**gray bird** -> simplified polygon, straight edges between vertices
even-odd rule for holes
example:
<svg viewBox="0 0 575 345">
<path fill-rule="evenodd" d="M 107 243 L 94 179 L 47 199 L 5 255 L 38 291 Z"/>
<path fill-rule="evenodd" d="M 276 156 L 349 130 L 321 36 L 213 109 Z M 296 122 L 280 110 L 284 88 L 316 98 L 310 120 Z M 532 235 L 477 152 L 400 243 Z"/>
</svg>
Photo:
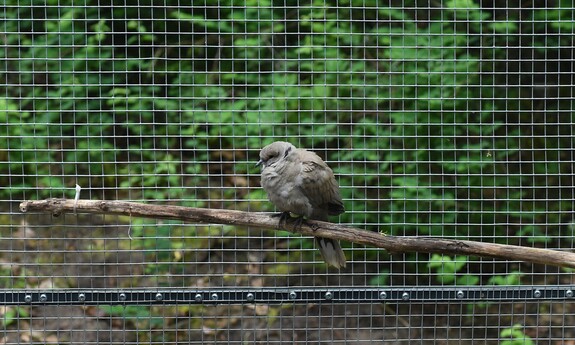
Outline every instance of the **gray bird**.
<svg viewBox="0 0 575 345">
<path fill-rule="evenodd" d="M 329 216 L 339 215 L 345 211 L 337 182 L 331 169 L 317 154 L 303 149 L 298 149 L 288 142 L 276 141 L 264 147 L 260 153 L 260 159 L 256 166 L 262 165 L 261 180 L 261 185 L 267 193 L 269 199 L 282 213 L 280 217 L 280 223 L 288 217 L 290 213 L 300 216 L 300 222 L 305 218 L 314 220 L 327 221 Z M 346 266 L 346 259 L 338 241 L 326 238 L 316 237 L 316 241 L 324 261 L 338 269 Z"/>
</svg>

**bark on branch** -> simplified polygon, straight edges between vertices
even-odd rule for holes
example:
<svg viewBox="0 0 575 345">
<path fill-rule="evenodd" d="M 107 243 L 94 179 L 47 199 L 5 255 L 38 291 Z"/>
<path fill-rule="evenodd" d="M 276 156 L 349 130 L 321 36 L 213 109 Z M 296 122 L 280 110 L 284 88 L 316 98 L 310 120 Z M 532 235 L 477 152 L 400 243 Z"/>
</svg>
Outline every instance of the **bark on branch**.
<svg viewBox="0 0 575 345">
<path fill-rule="evenodd" d="M 461 240 L 424 237 L 403 237 L 391 236 L 332 223 L 316 221 L 308 221 L 296 230 L 290 223 L 279 226 L 277 217 L 273 217 L 265 213 L 215 209 L 196 208 L 167 205 L 153 205 L 140 203 L 119 201 L 101 201 L 62 199 L 47 199 L 36 201 L 25 201 L 20 204 L 20 210 L 25 213 L 30 212 L 50 213 L 55 216 L 65 213 L 79 213 L 108 214 L 152 218 L 180 220 L 184 222 L 233 225 L 272 229 L 284 230 L 305 235 L 324 237 L 382 248 L 394 253 L 415 252 L 434 253 L 456 255 L 466 255 L 513 260 L 563 267 L 575 268 L 575 253 L 545 249 Z"/>
</svg>

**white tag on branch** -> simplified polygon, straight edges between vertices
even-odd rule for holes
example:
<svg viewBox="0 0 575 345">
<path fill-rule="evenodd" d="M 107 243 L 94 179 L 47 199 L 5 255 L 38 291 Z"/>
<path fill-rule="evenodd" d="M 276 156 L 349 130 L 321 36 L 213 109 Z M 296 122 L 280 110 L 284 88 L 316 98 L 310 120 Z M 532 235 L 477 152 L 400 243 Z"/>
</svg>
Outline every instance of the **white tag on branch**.
<svg viewBox="0 0 575 345">
<path fill-rule="evenodd" d="M 76 192 L 74 200 L 74 210 L 75 212 L 80 195 L 81 190 L 82 188 L 77 184 L 76 183 L 75 190 Z"/>
</svg>

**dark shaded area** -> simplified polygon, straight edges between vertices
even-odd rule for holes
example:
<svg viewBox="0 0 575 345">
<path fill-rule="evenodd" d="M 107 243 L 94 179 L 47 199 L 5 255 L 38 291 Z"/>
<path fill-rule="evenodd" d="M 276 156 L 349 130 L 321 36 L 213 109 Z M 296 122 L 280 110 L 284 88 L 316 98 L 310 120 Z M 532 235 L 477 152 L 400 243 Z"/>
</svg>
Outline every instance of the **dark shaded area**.
<svg viewBox="0 0 575 345">
<path fill-rule="evenodd" d="M 522 332 L 538 341 L 574 338 L 575 312 L 568 303 L 532 300 L 509 303 L 482 303 L 470 304 L 450 302 L 429 304 L 414 302 L 374 304 L 354 303 L 343 304 L 335 303 L 266 305 L 260 304 L 199 306 L 182 304 L 173 306 L 127 306 L 110 307 L 105 305 L 20 307 L 20 316 L 5 326 L 4 338 L 8 342 L 98 343 L 103 344 L 130 343 L 147 339 L 151 341 L 176 341 L 192 343 L 266 344 L 272 342 L 283 344 L 348 341 L 357 344 L 381 343 L 390 344 L 409 344 L 415 341 L 428 341 L 470 345 L 480 340 L 487 344 L 499 344 L 501 330 L 522 324 Z M 278 260 L 276 251 L 265 250 L 280 246 L 282 240 L 260 231 L 254 232 L 249 236 L 209 241 L 208 247 L 185 251 L 180 259 L 176 259 L 177 249 L 164 249 L 159 243 L 156 250 L 141 250 L 136 243 L 148 239 L 135 237 L 131 241 L 122 222 L 114 217 L 78 216 L 66 215 L 63 219 L 42 215 L 27 216 L 11 214 L 12 227 L 3 227 L 0 259 L 3 263 L 0 282 L 16 291 L 24 287 L 36 289 L 69 288 L 89 289 L 167 286 L 171 287 L 274 286 L 304 286 L 322 289 L 331 286 L 366 286 L 368 277 L 375 275 L 384 263 L 365 265 L 358 261 L 339 274 L 332 270 L 328 275 L 317 268 L 296 263 L 288 263 L 293 273 L 278 275 L 271 273 L 268 260 Z M 569 276 L 553 275 L 533 276 L 532 284 L 569 284 Z M 426 285 L 422 275 L 412 276 L 400 274 L 391 286 Z M 392 272 L 406 270 L 398 265 Z M 186 267 L 188 272 L 178 270 L 179 265 Z M 274 267 L 281 267 L 281 262 L 274 262 Z M 232 254 L 237 263 L 230 262 Z M 551 282 L 552 277 L 562 278 Z"/>
</svg>

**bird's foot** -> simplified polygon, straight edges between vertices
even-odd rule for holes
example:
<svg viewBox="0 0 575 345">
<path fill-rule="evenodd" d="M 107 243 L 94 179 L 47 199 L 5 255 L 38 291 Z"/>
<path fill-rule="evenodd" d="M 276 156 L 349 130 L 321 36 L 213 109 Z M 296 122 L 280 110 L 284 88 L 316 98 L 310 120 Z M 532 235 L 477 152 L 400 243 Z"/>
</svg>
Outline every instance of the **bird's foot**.
<svg viewBox="0 0 575 345">
<path fill-rule="evenodd" d="M 276 214 L 272 215 L 272 217 L 279 217 L 279 227 L 282 227 L 282 225 L 287 224 L 287 220 L 291 218 L 290 212 L 283 212 Z"/>
<path fill-rule="evenodd" d="M 277 214 L 273 214 L 272 217 L 279 217 L 279 222 L 278 226 L 281 228 L 285 225 L 287 225 L 289 220 L 293 219 L 293 228 L 296 230 L 301 230 L 302 225 L 306 222 L 306 218 L 303 216 L 294 216 L 289 212 L 282 212 Z"/>
<path fill-rule="evenodd" d="M 293 228 L 297 230 L 301 230 L 302 225 L 307 222 L 304 216 L 300 216 L 300 217 L 295 218 L 293 223 L 294 227 Z"/>
</svg>

